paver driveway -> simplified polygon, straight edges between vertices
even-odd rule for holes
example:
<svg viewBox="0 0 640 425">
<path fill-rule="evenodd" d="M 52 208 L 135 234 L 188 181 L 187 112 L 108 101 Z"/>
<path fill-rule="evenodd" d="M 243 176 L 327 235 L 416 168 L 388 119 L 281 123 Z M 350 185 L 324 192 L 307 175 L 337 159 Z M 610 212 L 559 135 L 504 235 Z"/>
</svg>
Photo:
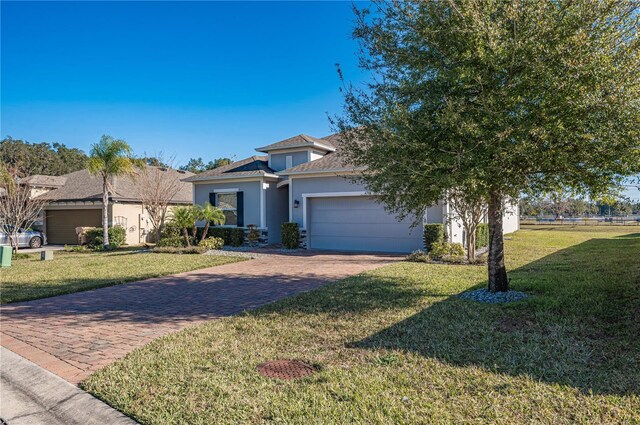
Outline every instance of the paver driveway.
<svg viewBox="0 0 640 425">
<path fill-rule="evenodd" d="M 272 254 L 261 258 L 137 282 L 33 301 L 11 304 L 0 307 L 0 344 L 73 383 L 78 383 L 93 372 L 158 337 L 200 322 L 241 312 L 295 294 L 317 288 L 326 283 L 398 260 L 398 256 L 330 253 L 309 253 L 300 255 L 284 255 Z"/>
</svg>

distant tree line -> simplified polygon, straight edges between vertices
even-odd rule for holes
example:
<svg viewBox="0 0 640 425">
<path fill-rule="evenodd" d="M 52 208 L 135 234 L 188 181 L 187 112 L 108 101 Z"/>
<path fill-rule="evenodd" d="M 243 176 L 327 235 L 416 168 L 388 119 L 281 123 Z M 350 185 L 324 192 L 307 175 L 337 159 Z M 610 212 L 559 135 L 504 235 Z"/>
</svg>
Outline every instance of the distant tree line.
<svg viewBox="0 0 640 425">
<path fill-rule="evenodd" d="M 561 193 L 554 193 L 552 194 L 533 196 L 528 196 L 521 199 L 520 204 L 521 215 L 531 217 L 552 217 L 556 218 L 565 217 L 613 216 L 624 216 L 640 214 L 640 201 L 634 201 L 628 198 L 622 197 L 610 197 L 599 200 L 592 200 L 582 197 L 577 197 Z"/>
<path fill-rule="evenodd" d="M 14 169 L 18 175 L 22 177 L 35 174 L 56 175 L 61 175 L 80 170 L 86 168 L 88 157 L 82 150 L 75 148 L 69 148 L 63 144 L 59 143 L 32 143 L 18 139 L 14 139 L 9 136 L 4 139 L 0 142 L 0 161 L 8 168 Z"/>
<path fill-rule="evenodd" d="M 23 177 L 36 174 L 51 175 L 62 175 L 87 168 L 88 157 L 81 149 L 68 147 L 61 143 L 50 143 L 46 142 L 34 143 L 19 139 L 14 139 L 9 135 L 0 142 L 0 162 L 10 169 L 14 170 L 18 176 Z M 185 165 L 178 168 L 182 170 L 198 173 L 232 163 L 231 158 L 218 158 L 205 163 L 202 158 L 191 158 Z M 148 165 L 169 168 L 170 164 L 155 156 L 144 156 L 141 160 Z"/>
<path fill-rule="evenodd" d="M 206 163 L 205 163 L 201 157 L 197 158 L 190 158 L 186 165 L 180 167 L 179 169 L 184 171 L 188 171 L 194 173 L 198 173 L 217 168 L 231 163 L 232 159 L 224 157 L 215 159 Z"/>
</svg>

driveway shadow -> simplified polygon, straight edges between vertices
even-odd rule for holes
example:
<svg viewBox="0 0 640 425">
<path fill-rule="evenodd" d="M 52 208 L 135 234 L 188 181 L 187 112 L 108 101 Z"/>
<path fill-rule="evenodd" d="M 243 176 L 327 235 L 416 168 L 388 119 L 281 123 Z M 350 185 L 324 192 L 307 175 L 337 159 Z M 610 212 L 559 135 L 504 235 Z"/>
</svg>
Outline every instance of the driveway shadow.
<svg viewBox="0 0 640 425">
<path fill-rule="evenodd" d="M 510 272 L 513 289 L 523 290 L 534 296 L 525 301 L 506 305 L 488 305 L 460 299 L 454 296 L 433 304 L 413 316 L 349 345 L 354 348 L 399 350 L 439 360 L 455 366 L 477 366 L 498 373 L 520 376 L 551 383 L 571 386 L 585 393 L 625 395 L 640 393 L 640 234 L 614 239 L 594 239 L 554 253 Z M 483 287 L 487 282 L 478 282 L 477 287 Z"/>
</svg>

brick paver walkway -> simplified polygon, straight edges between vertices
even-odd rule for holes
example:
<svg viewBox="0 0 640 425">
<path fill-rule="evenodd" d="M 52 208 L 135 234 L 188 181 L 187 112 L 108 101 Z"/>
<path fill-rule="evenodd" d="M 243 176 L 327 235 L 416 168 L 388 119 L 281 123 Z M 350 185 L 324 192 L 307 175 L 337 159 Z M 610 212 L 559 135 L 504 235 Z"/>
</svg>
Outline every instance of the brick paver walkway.
<svg viewBox="0 0 640 425">
<path fill-rule="evenodd" d="M 309 254 L 302 255 L 272 255 L 252 260 L 89 291 L 26 302 L 11 304 L 0 307 L 0 344 L 72 383 L 78 383 L 95 371 L 154 339 L 166 334 L 200 322 L 234 314 L 292 295 L 317 288 L 325 283 L 381 266 L 397 259 L 393 256 L 349 254 Z"/>
</svg>

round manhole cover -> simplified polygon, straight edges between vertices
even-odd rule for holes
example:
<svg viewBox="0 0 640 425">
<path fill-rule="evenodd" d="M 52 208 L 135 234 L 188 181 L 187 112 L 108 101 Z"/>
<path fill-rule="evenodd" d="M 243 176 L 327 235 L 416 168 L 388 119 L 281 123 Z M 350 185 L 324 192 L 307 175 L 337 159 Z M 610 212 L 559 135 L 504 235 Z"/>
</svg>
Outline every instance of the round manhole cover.
<svg viewBox="0 0 640 425">
<path fill-rule="evenodd" d="M 258 373 L 263 376 L 272 378 L 285 379 L 293 379 L 307 376 L 315 372 L 317 370 L 312 366 L 304 362 L 293 360 L 276 360 L 263 363 L 257 366 Z"/>
</svg>

